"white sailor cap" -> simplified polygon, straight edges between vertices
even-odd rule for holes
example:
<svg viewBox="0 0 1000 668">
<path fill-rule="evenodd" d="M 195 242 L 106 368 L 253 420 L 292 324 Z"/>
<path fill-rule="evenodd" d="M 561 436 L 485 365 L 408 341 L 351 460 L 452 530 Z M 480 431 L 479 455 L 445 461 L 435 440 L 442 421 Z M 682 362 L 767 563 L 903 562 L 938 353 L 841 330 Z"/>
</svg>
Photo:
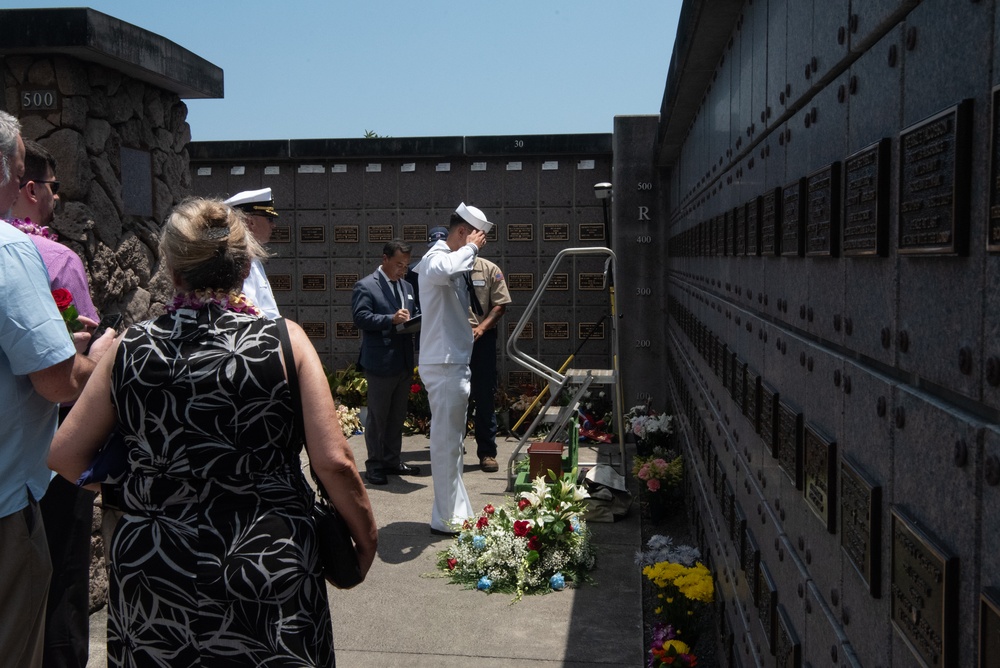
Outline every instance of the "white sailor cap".
<svg viewBox="0 0 1000 668">
<path fill-rule="evenodd" d="M 488 221 L 484 213 L 479 209 L 472 206 L 467 206 L 463 201 L 456 210 L 456 213 L 466 222 L 478 230 L 488 234 L 495 224 Z"/>
<path fill-rule="evenodd" d="M 275 211 L 271 188 L 268 187 L 257 190 L 245 191 L 239 193 L 227 199 L 224 203 L 230 206 L 241 210 L 248 214 L 277 218 L 279 214 Z"/>
</svg>

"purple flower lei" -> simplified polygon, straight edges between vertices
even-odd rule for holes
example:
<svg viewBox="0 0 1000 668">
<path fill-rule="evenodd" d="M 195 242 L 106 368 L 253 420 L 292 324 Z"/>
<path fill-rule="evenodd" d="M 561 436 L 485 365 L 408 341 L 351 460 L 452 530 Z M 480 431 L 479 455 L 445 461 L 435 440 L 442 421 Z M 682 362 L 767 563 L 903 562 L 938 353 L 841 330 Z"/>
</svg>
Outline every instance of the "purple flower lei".
<svg viewBox="0 0 1000 668">
<path fill-rule="evenodd" d="M 212 290 L 197 290 L 197 291 L 178 293 L 171 304 L 166 307 L 167 313 L 173 313 L 180 309 L 187 309 L 198 310 L 210 304 L 215 304 L 226 310 L 238 313 L 243 313 L 253 316 L 260 316 L 260 310 L 242 293 L 227 292 Z"/>
<path fill-rule="evenodd" d="M 40 226 L 32 222 L 30 218 L 20 219 L 15 218 L 7 221 L 12 226 L 27 234 L 32 235 L 40 236 L 54 241 L 58 241 L 58 235 L 47 226 Z"/>
</svg>

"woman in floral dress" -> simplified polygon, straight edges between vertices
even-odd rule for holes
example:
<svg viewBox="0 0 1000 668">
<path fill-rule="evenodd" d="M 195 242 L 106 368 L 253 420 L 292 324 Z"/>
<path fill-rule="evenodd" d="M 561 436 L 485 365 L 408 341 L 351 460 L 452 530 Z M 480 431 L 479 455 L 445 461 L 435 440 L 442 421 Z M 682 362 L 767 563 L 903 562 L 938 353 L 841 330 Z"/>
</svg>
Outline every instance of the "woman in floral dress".
<svg viewBox="0 0 1000 668">
<path fill-rule="evenodd" d="M 251 260 L 263 252 L 245 228 L 242 214 L 215 200 L 190 200 L 176 207 L 166 223 L 160 248 L 178 292 L 166 315 L 130 327 L 100 365 L 51 445 L 50 466 L 66 478 L 76 480 L 116 425 L 128 445 L 128 471 L 121 490 L 122 516 L 110 546 L 108 657 L 112 666 L 334 666 L 331 618 L 309 511 L 313 498 L 301 471 L 299 445 L 293 442 L 294 416 L 275 322 L 262 318 L 239 291 Z M 287 322 L 300 385 L 307 447 L 314 470 L 351 529 L 365 574 L 376 555 L 377 531 L 368 497 L 337 419 L 329 387 L 316 352 L 299 325 Z"/>
</svg>

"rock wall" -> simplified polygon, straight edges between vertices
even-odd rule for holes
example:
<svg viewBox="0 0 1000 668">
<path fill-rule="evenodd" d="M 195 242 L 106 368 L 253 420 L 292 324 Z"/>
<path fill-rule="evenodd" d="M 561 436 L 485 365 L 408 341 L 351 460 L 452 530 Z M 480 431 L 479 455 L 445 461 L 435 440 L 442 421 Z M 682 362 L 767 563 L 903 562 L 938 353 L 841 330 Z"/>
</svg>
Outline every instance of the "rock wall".
<svg viewBox="0 0 1000 668">
<path fill-rule="evenodd" d="M 159 271 L 158 239 L 160 223 L 174 205 L 190 192 L 187 148 L 190 138 L 186 104 L 175 94 L 129 77 L 118 71 L 67 56 L 10 56 L 2 61 L 7 110 L 21 119 L 24 137 L 36 140 L 56 157 L 61 203 L 51 227 L 59 233 L 60 241 L 78 252 L 87 267 L 94 303 L 101 312 L 122 312 L 127 325 L 155 313 L 170 293 L 170 284 Z M 20 92 L 33 89 L 53 89 L 58 92 L 60 109 L 21 113 Z M 149 159 L 151 184 L 144 184 L 145 173 L 123 172 L 123 149 Z M 130 183 L 138 182 L 140 193 L 147 189 L 152 196 L 130 205 Z"/>
</svg>

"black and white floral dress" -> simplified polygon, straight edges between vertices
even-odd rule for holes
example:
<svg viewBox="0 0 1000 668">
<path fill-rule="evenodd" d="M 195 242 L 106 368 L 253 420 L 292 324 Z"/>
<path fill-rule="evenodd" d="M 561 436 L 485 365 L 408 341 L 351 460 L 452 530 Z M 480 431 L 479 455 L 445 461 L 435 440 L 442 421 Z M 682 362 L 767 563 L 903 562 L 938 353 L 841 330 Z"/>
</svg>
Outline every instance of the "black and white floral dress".
<svg viewBox="0 0 1000 668">
<path fill-rule="evenodd" d="M 112 399 L 129 448 L 129 472 L 121 489 L 124 514 L 112 537 L 109 588 L 108 655 L 112 666 L 334 666 L 333 639 L 325 583 L 321 576 L 309 509 L 312 499 L 299 466 L 298 449 L 291 446 L 293 415 L 274 322 L 208 305 L 198 310 L 184 309 L 129 328 L 117 353 L 112 376 Z"/>
</svg>

